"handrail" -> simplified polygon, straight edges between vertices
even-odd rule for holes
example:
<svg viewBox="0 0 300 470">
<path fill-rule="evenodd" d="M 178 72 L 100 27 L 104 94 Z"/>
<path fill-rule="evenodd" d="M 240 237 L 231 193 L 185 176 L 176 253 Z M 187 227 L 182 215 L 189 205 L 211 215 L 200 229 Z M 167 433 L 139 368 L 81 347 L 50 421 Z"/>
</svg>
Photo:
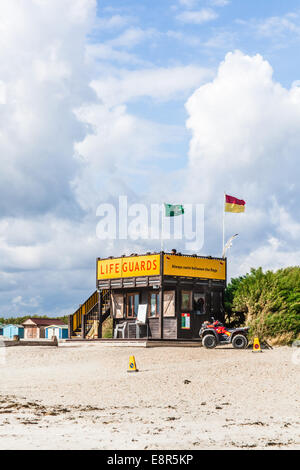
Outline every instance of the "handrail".
<svg viewBox="0 0 300 470">
<path fill-rule="evenodd" d="M 71 316 L 73 327 L 73 331 L 75 331 L 80 328 L 81 328 L 82 316 L 83 315 L 88 315 L 98 302 L 98 291 L 95 291 L 86 301 L 84 304 L 80 305 L 80 306 Z M 103 290 L 103 297 L 106 302 L 109 298 L 109 290 Z"/>
</svg>

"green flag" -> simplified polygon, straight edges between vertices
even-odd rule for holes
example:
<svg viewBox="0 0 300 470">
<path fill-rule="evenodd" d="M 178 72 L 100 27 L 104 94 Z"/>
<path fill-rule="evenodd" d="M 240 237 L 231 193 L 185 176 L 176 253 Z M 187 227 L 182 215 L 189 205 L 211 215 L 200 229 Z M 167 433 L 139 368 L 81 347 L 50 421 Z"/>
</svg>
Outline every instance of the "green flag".
<svg viewBox="0 0 300 470">
<path fill-rule="evenodd" d="M 181 205 L 176 205 L 166 204 L 165 202 L 165 216 L 167 217 L 171 217 L 180 215 L 184 214 L 184 207 Z"/>
</svg>

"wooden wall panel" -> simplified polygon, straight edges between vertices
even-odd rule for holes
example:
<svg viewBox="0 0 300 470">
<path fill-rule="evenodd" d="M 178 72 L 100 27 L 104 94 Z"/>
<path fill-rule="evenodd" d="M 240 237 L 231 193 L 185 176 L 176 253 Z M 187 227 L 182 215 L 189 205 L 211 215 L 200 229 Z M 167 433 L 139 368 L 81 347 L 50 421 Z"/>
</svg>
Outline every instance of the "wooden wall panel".
<svg viewBox="0 0 300 470">
<path fill-rule="evenodd" d="M 153 338 L 160 338 L 159 323 L 159 318 L 149 318 L 149 336 Z"/>
<path fill-rule="evenodd" d="M 164 318 L 163 329 L 163 338 L 166 339 L 177 339 L 177 318 L 170 318 L 166 317 Z"/>
</svg>

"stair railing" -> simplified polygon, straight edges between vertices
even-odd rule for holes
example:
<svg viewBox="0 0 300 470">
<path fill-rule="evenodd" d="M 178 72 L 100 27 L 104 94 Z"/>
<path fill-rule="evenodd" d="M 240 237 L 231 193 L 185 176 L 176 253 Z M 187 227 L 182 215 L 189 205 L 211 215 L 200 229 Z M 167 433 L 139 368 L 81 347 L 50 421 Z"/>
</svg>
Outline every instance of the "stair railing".
<svg viewBox="0 0 300 470">
<path fill-rule="evenodd" d="M 75 332 L 82 328 L 82 317 L 83 315 L 88 317 L 98 304 L 98 291 L 95 291 L 86 301 L 84 304 L 80 305 L 78 309 L 73 313 L 75 314 L 70 315 L 71 319 L 72 331 Z M 102 290 L 102 305 L 104 312 L 107 310 L 110 300 L 110 290 Z"/>
</svg>

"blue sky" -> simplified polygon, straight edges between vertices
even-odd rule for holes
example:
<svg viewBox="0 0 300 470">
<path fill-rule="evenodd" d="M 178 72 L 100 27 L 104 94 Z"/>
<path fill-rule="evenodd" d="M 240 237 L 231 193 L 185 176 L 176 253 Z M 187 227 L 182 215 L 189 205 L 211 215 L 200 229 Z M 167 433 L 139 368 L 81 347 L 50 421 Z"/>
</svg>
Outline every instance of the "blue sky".
<svg viewBox="0 0 300 470">
<path fill-rule="evenodd" d="M 217 66 L 224 57 L 224 53 L 230 48 L 239 49 L 249 54 L 261 53 L 266 59 L 272 61 L 276 76 L 281 83 L 288 86 L 294 78 L 292 74 L 294 69 L 297 74 L 296 63 L 293 58 L 298 46 L 298 35 L 283 26 L 267 30 L 263 34 L 259 32 L 258 28 L 272 18 L 284 21 L 286 15 L 299 14 L 299 2 L 291 1 L 283 2 L 279 0 L 246 2 L 242 0 L 233 0 L 222 6 L 209 0 L 190 2 L 191 8 L 187 7 L 189 3 L 165 0 L 161 2 L 142 1 L 112 2 L 104 2 L 98 1 L 98 14 L 108 18 L 114 15 L 119 15 L 131 18 L 131 26 L 145 30 L 153 29 L 157 34 L 148 41 L 143 42 L 135 49 L 137 54 L 141 59 L 157 66 L 177 63 L 186 64 L 195 63 L 203 65 Z M 198 13 L 205 9 L 214 12 L 216 18 L 196 24 L 191 21 L 183 21 L 178 18 L 186 12 Z M 115 36 L 115 31 L 105 31 L 101 34 L 95 34 L 94 40 L 106 40 Z M 205 44 L 219 37 L 219 46 L 210 47 Z M 166 36 L 168 32 L 182 35 L 180 39 Z M 196 41 L 195 47 L 191 46 L 191 38 Z M 298 24 L 297 16 L 294 23 Z"/>
<path fill-rule="evenodd" d="M 245 199 L 247 204 L 245 215 L 226 215 L 226 236 L 238 232 L 240 236 L 230 251 L 229 274 L 233 276 L 244 274 L 253 266 L 274 269 L 299 263 L 300 211 L 299 207 L 300 101 L 299 79 L 300 7 L 297 1 L 193 0 L 134 1 L 58 0 L 12 0 L 0 4 L 2 23 L 0 34 L 0 156 L 0 315 L 35 314 L 63 315 L 72 312 L 95 288 L 95 257 L 159 249 L 159 242 L 152 240 L 118 240 L 105 242 L 97 237 L 97 207 L 102 203 L 116 204 L 120 195 L 127 195 L 130 203 L 159 203 L 163 201 L 201 204 L 205 206 L 204 243 L 196 251 L 202 254 L 220 255 L 222 232 L 222 204 L 223 192 Z M 178 241 L 177 248 L 184 250 L 183 244 Z"/>
</svg>

